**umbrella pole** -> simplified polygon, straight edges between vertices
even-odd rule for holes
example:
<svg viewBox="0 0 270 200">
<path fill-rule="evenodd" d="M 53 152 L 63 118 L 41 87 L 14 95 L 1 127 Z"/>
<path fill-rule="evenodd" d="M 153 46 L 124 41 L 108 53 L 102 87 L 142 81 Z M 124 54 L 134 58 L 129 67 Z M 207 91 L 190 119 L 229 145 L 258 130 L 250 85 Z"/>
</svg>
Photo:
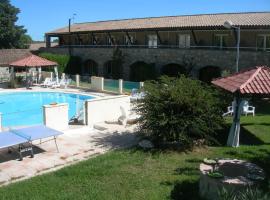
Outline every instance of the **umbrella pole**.
<svg viewBox="0 0 270 200">
<path fill-rule="evenodd" d="M 231 127 L 230 130 L 229 136 L 227 142 L 227 146 L 235 147 L 239 147 L 239 143 L 240 129 L 240 119 L 242 107 L 242 103 L 239 92 L 237 93 L 234 98 L 235 104 L 233 108 L 233 122 Z"/>
</svg>

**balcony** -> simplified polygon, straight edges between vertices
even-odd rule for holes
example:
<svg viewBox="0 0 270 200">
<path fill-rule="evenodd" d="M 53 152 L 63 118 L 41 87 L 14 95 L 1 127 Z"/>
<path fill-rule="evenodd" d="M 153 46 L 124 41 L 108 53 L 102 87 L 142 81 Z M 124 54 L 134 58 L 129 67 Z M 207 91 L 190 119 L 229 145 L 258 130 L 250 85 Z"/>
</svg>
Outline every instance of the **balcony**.
<svg viewBox="0 0 270 200">
<path fill-rule="evenodd" d="M 180 47 L 177 45 L 158 45 L 154 47 L 150 47 L 147 45 L 86 45 L 82 44 L 84 45 L 58 45 L 50 48 L 117 48 L 115 47 L 122 48 L 130 48 L 139 49 L 137 48 L 144 49 L 181 49 L 185 50 L 194 49 L 216 50 L 221 50 L 232 51 L 236 50 L 236 47 L 230 47 L 210 46 L 192 46 L 184 48 Z M 266 48 L 250 47 L 240 47 L 240 50 L 243 51 L 259 51 L 270 52 L 270 48 Z"/>
</svg>

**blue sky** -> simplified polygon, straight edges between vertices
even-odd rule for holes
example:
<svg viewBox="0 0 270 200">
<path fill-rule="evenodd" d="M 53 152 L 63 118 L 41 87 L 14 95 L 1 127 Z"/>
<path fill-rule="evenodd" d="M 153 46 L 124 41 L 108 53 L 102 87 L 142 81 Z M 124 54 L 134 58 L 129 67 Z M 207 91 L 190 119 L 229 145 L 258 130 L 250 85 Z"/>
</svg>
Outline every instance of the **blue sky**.
<svg viewBox="0 0 270 200">
<path fill-rule="evenodd" d="M 34 40 L 43 40 L 44 36 L 44 33 L 68 25 L 68 19 L 76 12 L 75 22 L 83 22 L 103 20 L 116 19 L 158 16 L 193 14 L 213 13 L 236 12 L 259 11 L 270 11 L 270 0 L 112 0 L 100 0 L 96 1 L 92 0 L 11 0 L 11 3 L 20 9 L 19 20 L 17 24 L 24 25 L 28 32 Z"/>
</svg>

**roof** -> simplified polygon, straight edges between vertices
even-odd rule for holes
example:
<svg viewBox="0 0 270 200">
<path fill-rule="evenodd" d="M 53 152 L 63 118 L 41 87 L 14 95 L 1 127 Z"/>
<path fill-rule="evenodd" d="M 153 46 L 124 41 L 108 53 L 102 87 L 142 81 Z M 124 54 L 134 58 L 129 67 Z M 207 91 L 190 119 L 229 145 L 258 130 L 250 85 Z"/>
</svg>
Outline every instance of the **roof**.
<svg viewBox="0 0 270 200">
<path fill-rule="evenodd" d="M 217 79 L 212 81 L 213 84 L 233 93 L 237 92 L 238 91 L 242 94 L 270 94 L 270 68 L 265 66 L 259 66 L 254 68 L 243 71 L 241 71 L 235 74 L 231 75 L 227 77 Z"/>
<path fill-rule="evenodd" d="M 10 63 L 16 61 L 16 60 L 24 58 L 30 55 L 32 55 L 31 51 L 28 49 L 1 49 L 0 52 L 0 66 L 8 66 L 9 64 Z"/>
<path fill-rule="evenodd" d="M 240 26 L 249 28 L 256 27 L 266 27 L 270 28 L 270 12 L 246 12 L 244 13 L 233 13 L 211 14 L 191 15 L 173 16 L 163 17 L 141 18 L 132 19 L 116 20 L 94 22 L 80 23 L 76 23 L 71 26 L 71 32 L 91 32 L 114 31 L 132 30 L 151 29 L 168 29 L 181 28 L 185 29 L 196 28 L 211 28 L 209 27 L 223 28 L 223 25 L 226 20 L 232 21 L 236 26 Z M 51 34 L 68 33 L 68 27 L 64 27 L 47 33 L 47 34 Z"/>
<path fill-rule="evenodd" d="M 59 65 L 55 62 L 53 62 L 35 55 L 31 55 L 27 57 L 16 61 L 11 63 L 10 62 L 10 66 L 23 67 L 44 67 L 51 66 L 55 66 Z"/>
</svg>

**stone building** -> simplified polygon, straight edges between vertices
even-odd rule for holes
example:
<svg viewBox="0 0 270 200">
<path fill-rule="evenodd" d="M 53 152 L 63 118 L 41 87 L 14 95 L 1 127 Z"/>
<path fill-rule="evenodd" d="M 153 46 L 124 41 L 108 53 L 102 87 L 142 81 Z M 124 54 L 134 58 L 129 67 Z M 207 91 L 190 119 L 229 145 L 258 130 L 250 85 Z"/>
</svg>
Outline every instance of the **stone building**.
<svg viewBox="0 0 270 200">
<path fill-rule="evenodd" d="M 204 80 L 209 80 L 215 77 L 220 76 L 223 71 L 228 72 L 235 72 L 236 48 L 236 33 L 235 29 L 228 30 L 223 25 L 225 21 L 230 21 L 237 27 L 241 27 L 240 58 L 239 69 L 252 67 L 259 65 L 266 65 L 270 66 L 270 12 L 248 12 L 246 13 L 236 13 L 214 14 L 192 15 L 148 18 L 102 21 L 96 22 L 78 23 L 46 33 L 46 48 L 41 49 L 43 51 L 61 54 L 69 54 L 81 57 L 83 61 L 81 69 L 81 73 L 87 75 L 98 75 L 110 78 L 114 70 L 113 59 L 113 53 L 116 48 L 120 49 L 123 55 L 122 75 L 124 79 L 130 79 L 132 76 L 132 67 L 137 67 L 142 64 L 153 64 L 157 72 L 161 74 L 164 73 L 175 74 L 184 70 L 189 66 L 192 66 L 192 73 L 200 78 Z M 51 40 L 57 38 L 60 43 L 56 46 L 51 48 Z"/>
</svg>

